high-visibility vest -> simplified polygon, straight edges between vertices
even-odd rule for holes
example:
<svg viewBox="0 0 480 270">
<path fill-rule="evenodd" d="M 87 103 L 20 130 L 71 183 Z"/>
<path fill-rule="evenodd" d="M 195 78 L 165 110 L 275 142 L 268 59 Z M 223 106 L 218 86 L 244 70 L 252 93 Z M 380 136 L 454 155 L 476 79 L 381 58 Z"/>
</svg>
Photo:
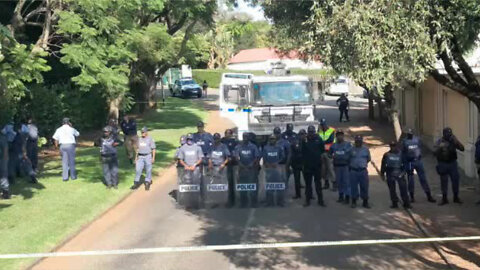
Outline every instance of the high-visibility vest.
<svg viewBox="0 0 480 270">
<path fill-rule="evenodd" d="M 331 127 L 329 127 L 324 133 L 324 131 L 320 129 L 318 133 L 320 137 L 324 142 L 329 139 L 331 135 L 335 132 L 335 129 Z M 332 143 L 325 143 L 325 150 L 328 151 L 329 151 L 331 146 L 336 142 L 336 138 L 334 136 L 334 139 Z"/>
</svg>

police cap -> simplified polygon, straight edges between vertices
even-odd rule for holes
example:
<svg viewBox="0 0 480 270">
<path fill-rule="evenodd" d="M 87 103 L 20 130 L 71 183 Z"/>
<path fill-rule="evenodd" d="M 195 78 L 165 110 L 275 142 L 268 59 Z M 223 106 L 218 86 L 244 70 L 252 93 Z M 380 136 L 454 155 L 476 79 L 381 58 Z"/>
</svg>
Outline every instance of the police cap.
<svg viewBox="0 0 480 270">
<path fill-rule="evenodd" d="M 273 134 L 277 135 L 281 134 L 281 130 L 280 127 L 275 127 L 273 131 Z"/>
</svg>

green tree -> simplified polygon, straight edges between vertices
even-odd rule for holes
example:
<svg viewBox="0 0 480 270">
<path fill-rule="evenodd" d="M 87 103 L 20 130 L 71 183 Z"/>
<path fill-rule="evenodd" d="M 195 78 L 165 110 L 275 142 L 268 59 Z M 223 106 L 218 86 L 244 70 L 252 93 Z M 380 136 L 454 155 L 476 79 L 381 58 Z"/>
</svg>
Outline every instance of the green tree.
<svg viewBox="0 0 480 270">
<path fill-rule="evenodd" d="M 472 47 L 478 39 L 480 31 L 480 6 L 477 0 L 462 0 L 444 1 L 422 0 L 416 1 L 404 0 L 398 1 L 376 0 L 363 1 L 359 0 L 325 1 L 264 1 L 265 14 L 273 20 L 278 37 L 285 40 L 282 44 L 284 49 L 298 48 L 305 56 L 318 55 L 337 72 L 347 74 L 367 88 L 377 87 L 385 95 L 391 114 L 397 136 L 401 133 L 397 112 L 393 109 L 394 101 L 392 91 L 399 88 L 424 81 L 426 77 L 431 74 L 441 83 L 466 96 L 480 107 L 480 90 L 478 82 L 463 57 Z M 443 75 L 438 72 L 435 65 L 437 58 L 441 60 L 449 75 Z M 455 68 L 454 63 L 458 66 L 459 70 Z"/>
</svg>

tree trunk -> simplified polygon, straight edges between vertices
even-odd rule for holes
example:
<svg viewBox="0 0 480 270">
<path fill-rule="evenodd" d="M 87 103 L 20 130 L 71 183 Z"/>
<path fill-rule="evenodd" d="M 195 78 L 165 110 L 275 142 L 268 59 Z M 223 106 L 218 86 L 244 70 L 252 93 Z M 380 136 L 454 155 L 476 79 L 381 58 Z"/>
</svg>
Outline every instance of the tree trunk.
<svg viewBox="0 0 480 270">
<path fill-rule="evenodd" d="M 120 97 L 119 97 L 109 100 L 109 116 L 108 114 L 109 119 L 113 119 L 118 120 L 119 118 L 119 114 L 121 102 L 122 102 L 123 98 L 121 95 Z"/>
<path fill-rule="evenodd" d="M 374 105 L 373 94 L 371 90 L 369 88 L 367 91 L 368 101 L 368 105 L 369 119 L 371 120 L 375 120 L 375 112 Z"/>
<path fill-rule="evenodd" d="M 395 98 L 393 94 L 393 88 L 390 84 L 384 88 L 385 103 L 387 110 L 389 113 L 389 117 L 394 129 L 395 137 L 397 141 L 401 138 L 402 134 L 402 130 L 400 122 L 399 114 L 395 107 Z"/>
<path fill-rule="evenodd" d="M 390 111 L 390 116 L 393 126 L 396 140 L 399 141 L 402 135 L 402 129 L 400 123 L 398 111 L 393 109 L 391 110 Z"/>
</svg>

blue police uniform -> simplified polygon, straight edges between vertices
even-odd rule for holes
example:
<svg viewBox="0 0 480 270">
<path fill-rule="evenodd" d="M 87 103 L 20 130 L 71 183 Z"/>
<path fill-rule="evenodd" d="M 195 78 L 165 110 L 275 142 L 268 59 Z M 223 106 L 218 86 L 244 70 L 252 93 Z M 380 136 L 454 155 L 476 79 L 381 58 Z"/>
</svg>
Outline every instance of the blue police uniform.
<svg viewBox="0 0 480 270">
<path fill-rule="evenodd" d="M 10 179 L 13 180 L 17 176 L 21 176 L 26 175 L 30 177 L 32 182 L 36 183 L 35 173 L 33 169 L 30 161 L 26 155 L 26 145 L 27 139 L 25 134 L 18 131 L 12 143 L 12 149 L 11 154 L 9 157 L 9 170 L 8 168 Z"/>
<path fill-rule="evenodd" d="M 240 203 L 242 207 L 245 207 L 249 201 L 253 206 L 256 206 L 258 199 L 258 170 L 255 165 L 261 156 L 258 147 L 252 143 L 248 142 L 247 144 L 242 143 L 237 145 L 234 152 L 234 156 L 239 164 L 237 177 L 236 184 L 255 184 L 256 189 L 252 191 L 240 191 Z"/>
<path fill-rule="evenodd" d="M 285 159 L 285 155 L 284 148 L 280 145 L 272 145 L 268 144 L 263 147 L 262 156 L 264 164 L 265 174 L 265 182 L 267 186 L 269 182 L 270 183 L 281 183 L 286 184 L 283 172 L 281 166 L 281 162 Z M 285 186 L 283 190 L 275 190 L 266 188 L 266 198 L 268 206 L 273 206 L 275 198 L 273 197 L 276 195 L 278 205 L 283 206 L 284 202 L 284 194 Z"/>
<path fill-rule="evenodd" d="M 404 162 L 404 166 L 407 174 L 408 180 L 407 184 L 410 197 L 413 202 L 414 196 L 415 183 L 414 180 L 414 171 L 416 171 L 421 185 L 424 191 L 429 199 L 431 198 L 431 193 L 429 185 L 427 181 L 424 167 L 422 159 L 421 146 L 421 142 L 416 136 L 411 139 L 407 138 L 403 140 L 402 147 L 402 154 Z"/>
<path fill-rule="evenodd" d="M 7 139 L 4 135 L 0 134 L 0 187 L 3 194 L 3 197 L 7 199 L 9 196 L 9 191 L 8 170 L 8 144 Z"/>
<path fill-rule="evenodd" d="M 452 189 L 454 197 L 454 201 L 459 202 L 459 175 L 457 159 L 457 149 L 463 152 L 464 148 L 456 139 L 452 140 L 447 140 L 442 138 L 437 141 L 435 148 L 435 154 L 437 158 L 437 164 L 436 168 L 437 172 L 440 176 L 441 182 L 441 188 L 443 196 L 443 202 L 447 202 L 448 186 L 448 178 L 450 177 L 452 184 Z"/>
<path fill-rule="evenodd" d="M 120 143 L 117 136 L 112 133 L 111 135 L 105 138 L 100 138 L 96 144 L 96 145 L 100 147 L 100 152 L 102 163 L 102 168 L 104 176 L 104 181 L 107 187 L 118 187 L 118 164 L 117 147 Z"/>
<path fill-rule="evenodd" d="M 149 135 L 145 137 L 140 137 L 138 141 L 138 159 L 136 163 L 136 174 L 134 182 L 138 184 L 144 168 L 145 168 L 146 172 L 145 181 L 147 183 L 152 183 L 152 153 L 156 148 L 155 142 L 153 140 Z"/>
<path fill-rule="evenodd" d="M 231 159 L 227 165 L 227 173 L 229 188 L 229 204 L 232 205 L 235 203 L 235 188 L 234 190 L 235 183 L 234 172 L 234 168 L 236 164 L 236 160 L 235 159 Z M 225 137 L 223 138 L 222 139 L 222 143 L 227 146 L 228 150 L 232 156 L 234 152 L 237 145 L 238 145 L 238 141 L 234 138 L 229 138 Z"/>
<path fill-rule="evenodd" d="M 399 188 L 401 197 L 405 207 L 409 207 L 409 199 L 407 189 L 407 185 L 404 177 L 405 173 L 404 163 L 402 159 L 402 154 L 393 152 L 389 152 L 385 153 L 382 159 L 381 172 L 382 176 L 386 174 L 386 178 L 389 190 L 392 203 L 392 207 L 396 207 L 399 200 L 396 191 L 396 184 L 398 183 Z"/>
<path fill-rule="evenodd" d="M 330 153 L 333 158 L 333 163 L 337 185 L 338 185 L 339 201 L 342 201 L 345 196 L 348 201 L 351 196 L 350 180 L 349 175 L 349 169 L 350 157 L 352 149 L 351 143 L 345 141 L 341 143 L 334 143 L 330 149 Z"/>
<path fill-rule="evenodd" d="M 351 151 L 350 165 L 350 178 L 351 192 L 352 200 L 356 201 L 360 196 L 364 201 L 369 199 L 369 183 L 367 167 L 369 162 L 371 161 L 371 157 L 369 149 L 364 146 L 360 147 L 353 147 Z"/>
<path fill-rule="evenodd" d="M 315 188 L 318 198 L 318 203 L 323 205 L 323 197 L 321 181 L 321 159 L 322 155 L 325 151 L 325 145 L 324 143 L 317 134 L 307 137 L 307 141 L 302 144 L 303 164 L 304 165 L 303 170 L 304 179 L 306 187 L 305 190 L 306 199 L 306 203 L 308 206 L 313 196 L 312 183 L 312 179 L 315 184 Z"/>
<path fill-rule="evenodd" d="M 198 132 L 193 134 L 193 139 L 196 144 L 201 147 L 204 154 L 204 165 L 207 165 L 208 160 L 207 157 L 209 153 L 210 153 L 214 143 L 214 140 L 212 134 L 206 132 L 200 133 L 199 134 Z"/>
</svg>

